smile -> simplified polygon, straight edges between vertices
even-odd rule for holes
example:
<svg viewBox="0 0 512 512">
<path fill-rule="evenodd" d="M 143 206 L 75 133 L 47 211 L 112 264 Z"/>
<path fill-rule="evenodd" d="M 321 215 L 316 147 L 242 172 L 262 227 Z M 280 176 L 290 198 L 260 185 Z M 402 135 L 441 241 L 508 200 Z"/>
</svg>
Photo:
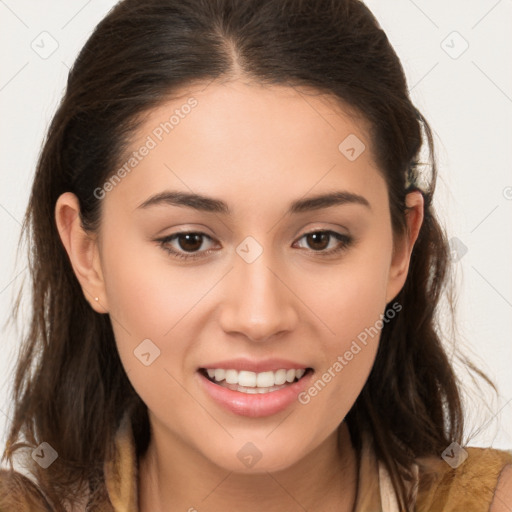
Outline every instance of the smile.
<svg viewBox="0 0 512 512">
<path fill-rule="evenodd" d="M 287 387 L 291 384 L 300 380 L 311 369 L 307 368 L 291 369 L 279 369 L 275 371 L 267 371 L 258 373 L 250 371 L 230 369 L 213 368 L 205 369 L 203 368 L 199 370 L 212 382 L 218 385 L 231 390 L 251 394 L 261 394 L 273 392 Z"/>
</svg>

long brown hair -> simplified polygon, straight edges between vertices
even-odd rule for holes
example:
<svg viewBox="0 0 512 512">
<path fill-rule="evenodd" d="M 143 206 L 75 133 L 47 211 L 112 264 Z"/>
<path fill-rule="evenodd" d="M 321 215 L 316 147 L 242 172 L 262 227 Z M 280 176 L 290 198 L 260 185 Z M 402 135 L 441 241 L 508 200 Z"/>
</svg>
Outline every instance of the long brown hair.
<svg viewBox="0 0 512 512">
<path fill-rule="evenodd" d="M 443 291 L 451 294 L 450 262 L 448 240 L 436 217 L 432 203 L 437 174 L 432 132 L 426 120 L 411 102 L 402 66 L 386 35 L 368 8 L 359 0 L 124 0 L 115 6 L 95 29 L 70 70 L 65 94 L 51 124 L 40 155 L 22 231 L 29 246 L 29 266 L 32 279 L 32 317 L 19 354 L 13 391 L 14 410 L 4 458 L 12 464 L 13 454 L 23 446 L 36 446 L 45 440 L 60 454 L 48 469 L 32 468 L 40 487 L 58 512 L 78 498 L 79 488 L 91 490 L 91 504 L 105 496 L 103 462 L 112 452 L 114 434 L 124 412 L 131 409 L 139 456 L 149 443 L 149 425 L 146 407 L 129 382 L 117 352 L 109 316 L 96 313 L 87 303 L 56 229 L 54 210 L 58 196 L 69 190 L 79 197 L 83 227 L 94 232 L 101 221 L 100 199 L 93 192 L 115 172 L 136 128 L 146 112 L 170 98 L 175 91 L 194 82 L 207 82 L 240 72 L 259 83 L 304 86 L 335 96 L 370 122 L 372 149 L 387 184 L 394 235 L 405 233 L 406 193 L 420 188 L 424 197 L 424 221 L 412 254 L 407 282 L 395 299 L 403 309 L 384 325 L 375 364 L 362 391 L 346 418 L 355 448 L 360 449 L 363 432 L 372 436 L 377 457 L 386 464 L 403 510 L 409 510 L 410 498 L 403 483 L 410 477 L 412 464 L 417 457 L 440 454 L 452 441 L 462 443 L 463 417 L 457 380 L 442 343 L 437 316 L 438 304 Z M 422 147 L 428 147 L 429 186 L 419 188 L 419 160 Z M 13 314 L 19 314 L 19 295 Z"/>
</svg>

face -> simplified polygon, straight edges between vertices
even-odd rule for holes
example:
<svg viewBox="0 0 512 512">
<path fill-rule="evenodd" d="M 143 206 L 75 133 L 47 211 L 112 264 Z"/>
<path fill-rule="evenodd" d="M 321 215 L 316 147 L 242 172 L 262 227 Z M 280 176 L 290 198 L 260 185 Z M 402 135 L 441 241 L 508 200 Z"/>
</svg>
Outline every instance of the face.
<svg viewBox="0 0 512 512">
<path fill-rule="evenodd" d="M 102 197 L 102 223 L 96 247 L 98 280 L 83 285 L 99 298 L 96 309 L 110 314 L 120 357 L 134 388 L 148 407 L 152 424 L 177 444 L 190 447 L 196 454 L 230 471 L 246 471 L 240 457 L 247 451 L 263 454 L 257 469 L 275 472 L 299 461 L 335 432 L 360 393 L 374 362 L 385 306 L 402 288 L 407 257 L 393 256 L 393 240 L 386 184 L 375 164 L 365 121 L 351 116 L 331 98 L 286 87 L 267 87 L 233 81 L 194 88 L 150 112 L 132 141 L 124 172 L 95 193 Z"/>
</svg>

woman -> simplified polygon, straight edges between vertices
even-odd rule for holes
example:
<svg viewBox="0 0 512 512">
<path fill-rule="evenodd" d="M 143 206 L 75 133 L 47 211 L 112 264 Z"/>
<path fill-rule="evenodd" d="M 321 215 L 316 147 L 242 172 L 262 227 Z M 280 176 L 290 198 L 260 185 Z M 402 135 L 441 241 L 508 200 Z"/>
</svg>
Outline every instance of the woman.
<svg viewBox="0 0 512 512">
<path fill-rule="evenodd" d="M 27 455 L 29 475 L 4 470 L 1 481 L 0 510 L 202 511 L 232 510 L 397 511 L 510 511 L 512 454 L 498 450 L 463 447 L 463 414 L 456 379 L 435 325 L 438 301 L 449 280 L 447 240 L 432 207 L 437 169 L 432 155 L 430 185 L 420 188 L 419 153 L 424 141 L 434 155 L 430 126 L 410 101 L 401 64 L 371 12 L 356 0 L 149 0 L 123 0 L 98 25 L 70 72 L 66 93 L 52 123 L 39 162 L 24 226 L 30 236 L 34 317 L 17 367 L 14 416 L 4 458 Z"/>
</svg>

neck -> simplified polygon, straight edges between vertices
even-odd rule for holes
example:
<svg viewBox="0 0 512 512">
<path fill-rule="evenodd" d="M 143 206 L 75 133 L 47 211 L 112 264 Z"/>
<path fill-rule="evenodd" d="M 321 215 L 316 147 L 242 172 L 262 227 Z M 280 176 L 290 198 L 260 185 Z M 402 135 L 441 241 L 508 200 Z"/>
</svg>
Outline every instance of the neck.
<svg viewBox="0 0 512 512">
<path fill-rule="evenodd" d="M 172 455 L 163 431 L 153 431 L 147 452 L 139 460 L 139 512 L 152 512 L 199 511 L 207 508 L 211 512 L 218 512 L 243 508 L 244 512 L 280 512 L 284 510 L 303 510 L 351 512 L 354 507 L 358 477 L 358 467 L 356 454 L 351 442 L 348 428 L 344 421 L 337 430 L 312 452 L 302 459 L 284 470 L 257 474 L 241 474 L 223 469 L 200 455 L 189 446 L 179 445 L 177 450 L 173 443 Z"/>
</svg>

